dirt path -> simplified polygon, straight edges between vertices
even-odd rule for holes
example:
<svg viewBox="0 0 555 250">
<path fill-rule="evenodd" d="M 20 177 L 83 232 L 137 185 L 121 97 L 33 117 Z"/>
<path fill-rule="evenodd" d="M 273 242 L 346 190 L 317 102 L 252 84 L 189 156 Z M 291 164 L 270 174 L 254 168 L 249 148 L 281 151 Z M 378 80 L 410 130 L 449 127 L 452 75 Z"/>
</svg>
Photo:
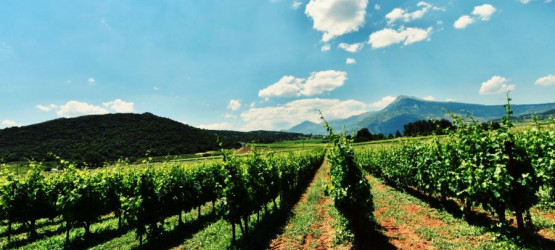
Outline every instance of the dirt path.
<svg viewBox="0 0 555 250">
<path fill-rule="evenodd" d="M 275 250 L 282 249 L 348 249 L 348 246 L 338 246 L 334 244 L 335 231 L 333 225 L 333 219 L 330 215 L 330 207 L 332 204 L 331 199 L 324 194 L 325 186 L 329 184 L 328 167 L 327 162 L 324 162 L 311 182 L 307 190 L 302 196 L 300 200 L 295 206 L 293 210 L 294 214 L 286 226 L 283 233 L 271 243 L 270 248 Z"/>
<path fill-rule="evenodd" d="M 371 182 L 373 190 L 375 209 L 374 215 L 377 223 L 382 227 L 382 233 L 388 237 L 392 245 L 399 249 L 435 249 L 429 241 L 419 236 L 414 230 L 426 225 L 435 226 L 446 224 L 440 220 L 434 219 L 422 212 L 425 208 L 412 203 L 396 204 L 393 209 L 391 202 L 395 200 L 394 194 L 390 193 L 393 190 L 381 183 L 376 182 L 376 180 L 369 176 L 366 178 Z M 396 210 L 402 210 L 401 214 Z"/>
<path fill-rule="evenodd" d="M 487 227 L 470 224 L 463 218 L 455 217 L 446 210 L 433 208 L 428 204 L 409 194 L 393 189 L 372 176 L 366 176 L 371 183 L 375 209 L 374 216 L 378 226 L 378 230 L 389 239 L 390 243 L 396 248 L 401 249 L 518 249 L 527 248 L 552 249 L 553 241 L 548 237 L 542 235 L 542 230 L 538 233 L 546 239 L 534 237 L 520 241 L 512 240 L 500 236 L 498 232 Z M 549 234 L 549 229 L 554 227 L 552 222 L 546 219 L 536 222 L 544 228 L 545 234 Z"/>
</svg>

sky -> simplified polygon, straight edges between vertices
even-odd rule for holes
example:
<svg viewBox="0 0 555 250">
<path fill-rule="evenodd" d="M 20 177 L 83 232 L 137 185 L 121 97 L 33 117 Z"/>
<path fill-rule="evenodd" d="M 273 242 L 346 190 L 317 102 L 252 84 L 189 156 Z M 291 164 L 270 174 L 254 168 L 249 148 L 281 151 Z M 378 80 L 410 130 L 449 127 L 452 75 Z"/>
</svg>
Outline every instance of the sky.
<svg viewBox="0 0 555 250">
<path fill-rule="evenodd" d="M 412 1 L 390 0 L 281 0 L 89 1 L 5 1 L 0 5 L 0 128 L 28 125 L 62 117 L 112 113 L 151 113 L 201 128 L 236 130 L 284 130 L 306 120 L 320 122 L 319 109 L 328 121 L 382 109 L 401 94 L 434 101 L 449 101 L 492 105 L 505 103 L 508 90 L 515 104 L 555 102 L 555 4 L 550 0 L 496 0 L 484 1 L 462 0 Z"/>
</svg>

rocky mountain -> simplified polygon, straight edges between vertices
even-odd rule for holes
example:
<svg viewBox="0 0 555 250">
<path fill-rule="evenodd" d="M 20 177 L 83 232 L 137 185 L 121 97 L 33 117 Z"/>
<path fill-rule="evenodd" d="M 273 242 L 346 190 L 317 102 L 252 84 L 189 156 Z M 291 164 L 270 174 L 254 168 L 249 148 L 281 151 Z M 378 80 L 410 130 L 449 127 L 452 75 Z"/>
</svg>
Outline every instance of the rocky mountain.
<svg viewBox="0 0 555 250">
<path fill-rule="evenodd" d="M 367 128 L 373 133 L 393 134 L 398 130 L 402 133 L 404 124 L 420 120 L 448 118 L 447 113 L 449 112 L 462 115 L 470 114 L 475 119 L 482 121 L 486 121 L 498 119 L 506 114 L 503 105 L 489 105 L 471 104 L 456 102 L 443 102 L 429 101 L 414 97 L 404 96 L 398 96 L 396 100 L 380 111 L 367 112 L 362 114 L 344 119 L 329 121 L 334 128 L 340 129 L 345 128 L 348 133 L 353 133 L 362 128 Z M 511 105 L 515 116 L 546 112 L 555 109 L 555 103 L 539 104 Z M 327 134 L 321 124 L 305 121 L 285 131 L 292 132 L 314 134 Z"/>
</svg>

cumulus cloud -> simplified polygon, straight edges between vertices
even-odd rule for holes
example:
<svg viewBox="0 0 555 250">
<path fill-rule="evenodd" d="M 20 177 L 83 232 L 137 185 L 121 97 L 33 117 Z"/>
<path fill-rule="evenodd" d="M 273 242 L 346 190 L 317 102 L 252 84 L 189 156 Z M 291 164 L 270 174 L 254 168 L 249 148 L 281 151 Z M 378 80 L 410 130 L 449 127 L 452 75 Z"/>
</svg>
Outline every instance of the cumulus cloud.
<svg viewBox="0 0 555 250">
<path fill-rule="evenodd" d="M 428 101 L 432 101 L 436 99 L 434 97 L 430 95 L 431 96 L 424 97 L 423 99 Z"/>
<path fill-rule="evenodd" d="M 5 127 L 19 127 L 23 125 L 15 121 L 11 120 L 3 120 L 1 123 L 2 126 Z"/>
<path fill-rule="evenodd" d="M 36 108 L 42 111 L 47 112 L 48 112 L 57 108 L 58 106 L 55 104 L 45 105 L 47 106 L 41 105 L 40 104 L 36 106 Z"/>
<path fill-rule="evenodd" d="M 60 106 L 58 111 L 55 113 L 60 117 L 65 117 L 67 118 L 80 116 L 84 115 L 99 114 L 107 114 L 108 112 L 107 110 L 101 107 L 92 105 L 87 103 L 76 101 L 69 101 L 65 104 Z"/>
<path fill-rule="evenodd" d="M 293 76 L 283 76 L 279 81 L 259 91 L 258 96 L 263 98 L 278 97 L 294 97 L 300 95 L 301 86 L 305 79 L 301 78 L 297 78 Z"/>
<path fill-rule="evenodd" d="M 89 84 L 91 84 L 91 85 L 95 83 L 96 79 L 95 81 L 95 78 L 91 78 L 93 77 L 89 78 L 88 79 Z"/>
<path fill-rule="evenodd" d="M 383 108 L 392 103 L 396 98 L 392 96 L 385 96 L 387 97 L 383 97 L 380 101 L 375 102 L 369 105 L 372 107 L 377 108 Z"/>
<path fill-rule="evenodd" d="M 375 10 L 380 10 L 381 8 L 382 7 L 378 4 L 375 4 L 374 7 Z"/>
<path fill-rule="evenodd" d="M 321 51 L 329 51 L 331 49 L 331 45 L 330 44 L 326 44 L 321 47 Z"/>
<path fill-rule="evenodd" d="M 387 28 L 383 29 L 375 32 L 370 35 L 368 43 L 375 49 L 389 46 L 394 44 L 403 43 L 403 45 L 407 45 L 429 39 L 432 32 L 432 27 L 427 28 L 426 30 L 418 28 L 411 28 L 413 27 L 406 28 L 402 27 L 398 30 Z"/>
<path fill-rule="evenodd" d="M 341 43 L 337 46 L 340 48 L 348 52 L 355 53 L 362 49 L 364 46 L 364 44 L 362 43 L 346 44 L 348 43 Z"/>
<path fill-rule="evenodd" d="M 473 11 L 472 14 L 480 18 L 480 20 L 484 21 L 488 21 L 491 17 L 496 11 L 496 8 L 493 6 L 489 4 L 482 4 L 484 5 L 476 6 L 475 6 Z"/>
<path fill-rule="evenodd" d="M 535 85 L 550 86 L 551 86 L 555 85 L 555 76 L 550 74 L 548 75 L 540 78 L 536 80 Z"/>
<path fill-rule="evenodd" d="M 204 129 L 213 130 L 231 130 L 233 126 L 230 123 L 224 122 L 220 123 L 206 124 L 201 124 L 197 127 Z"/>
<path fill-rule="evenodd" d="M 515 88 L 515 84 L 507 84 L 508 80 L 506 78 L 499 76 L 493 76 L 492 78 L 487 81 L 483 82 L 479 91 L 479 94 L 483 95 L 496 94 L 502 93 L 513 90 Z"/>
<path fill-rule="evenodd" d="M 392 24 L 398 20 L 401 20 L 405 22 L 409 22 L 418 19 L 422 18 L 427 13 L 431 10 L 444 10 L 441 8 L 439 8 L 432 5 L 426 2 L 419 2 L 416 6 L 421 8 L 415 11 L 411 12 L 410 13 L 407 9 L 397 8 L 394 9 L 385 16 L 388 20 L 387 24 Z"/>
<path fill-rule="evenodd" d="M 116 100 L 109 102 L 103 103 L 103 106 L 112 110 L 118 113 L 130 113 L 134 112 L 134 103 L 130 102 L 126 102 L 120 99 L 116 99 Z"/>
<path fill-rule="evenodd" d="M 462 29 L 466 28 L 466 27 L 474 22 L 474 19 L 471 17 L 467 15 L 463 15 L 456 20 L 453 25 L 456 29 Z"/>
<path fill-rule="evenodd" d="M 346 64 L 355 64 L 356 62 L 357 61 L 353 58 L 347 58 L 346 60 Z"/>
<path fill-rule="evenodd" d="M 335 37 L 352 32 L 357 31 L 363 26 L 365 19 L 366 9 L 369 0 L 310 0 L 310 2 L 306 5 L 305 14 L 314 20 L 313 28 L 324 33 L 322 39 L 325 42 L 329 41 Z"/>
<path fill-rule="evenodd" d="M 489 4 L 484 4 L 479 6 L 475 6 L 472 12 L 473 17 L 472 17 L 468 15 L 464 15 L 458 18 L 453 24 L 454 28 L 459 29 L 463 29 L 467 27 L 469 25 L 475 22 L 476 18 L 482 21 L 489 21 L 492 15 L 496 12 L 496 8 L 493 6 Z"/>
<path fill-rule="evenodd" d="M 288 97 L 311 96 L 331 91 L 343 85 L 347 78 L 347 73 L 342 71 L 328 70 L 327 71 L 313 72 L 311 74 L 307 79 L 294 77 L 295 76 L 284 76 L 277 82 L 259 91 L 258 96 L 267 99 L 274 97 Z"/>
<path fill-rule="evenodd" d="M 302 5 L 302 3 L 298 1 L 294 1 L 291 6 L 292 8 L 296 10 L 297 9 Z"/>
<path fill-rule="evenodd" d="M 74 101 L 69 101 L 65 104 L 61 105 L 51 104 L 46 106 L 42 105 L 35 106 L 40 110 L 47 112 L 49 111 L 56 110 L 57 117 L 65 117 L 67 118 L 80 116 L 85 115 L 101 114 L 105 114 L 110 113 L 110 111 L 117 113 L 130 113 L 134 112 L 134 102 L 127 102 L 120 99 L 117 99 L 112 101 L 103 103 L 103 107 L 90 104 L 84 102 Z"/>
<path fill-rule="evenodd" d="M 343 85 L 347 78 L 347 73 L 342 71 L 328 70 L 327 71 L 313 72 L 303 85 L 301 85 L 302 89 L 301 88 L 300 94 L 304 96 L 311 96 L 331 91 Z"/>
<path fill-rule="evenodd" d="M 235 111 L 236 110 L 240 108 L 241 106 L 241 102 L 240 100 L 236 100 L 232 99 L 233 100 L 230 100 L 228 105 L 227 108 L 228 109 Z"/>
<path fill-rule="evenodd" d="M 290 102 L 282 106 L 258 108 L 252 108 L 241 114 L 241 117 L 246 123 L 242 130 L 250 131 L 251 130 L 275 130 L 286 129 L 306 120 L 318 123 L 321 121 L 318 109 L 329 120 L 346 118 L 351 116 L 360 114 L 366 112 L 367 104 L 354 100 L 347 100 L 343 101 L 336 99 L 325 99 L 315 98 L 313 99 L 303 99 Z"/>
</svg>

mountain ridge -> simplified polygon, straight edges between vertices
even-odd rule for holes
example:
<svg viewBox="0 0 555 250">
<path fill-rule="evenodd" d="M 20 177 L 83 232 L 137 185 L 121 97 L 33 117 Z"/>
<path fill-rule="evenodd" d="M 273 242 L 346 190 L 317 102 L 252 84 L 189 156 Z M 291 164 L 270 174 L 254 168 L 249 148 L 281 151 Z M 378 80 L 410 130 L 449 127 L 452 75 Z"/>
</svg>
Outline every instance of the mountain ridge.
<svg viewBox="0 0 555 250">
<path fill-rule="evenodd" d="M 479 121 L 488 121 L 498 119 L 506 114 L 503 105 L 494 105 L 472 104 L 457 102 L 443 102 L 431 101 L 405 95 L 400 95 L 391 103 L 380 111 L 372 111 L 342 119 L 333 120 L 329 123 L 334 127 L 341 128 L 345 127 L 348 133 L 355 133 L 358 129 L 367 128 L 374 134 L 382 133 L 386 135 L 393 134 L 398 130 L 402 133 L 404 124 L 418 120 L 447 118 L 447 112 L 451 112 L 455 114 L 464 115 L 469 114 Z M 555 103 L 543 103 L 541 104 L 511 104 L 511 108 L 514 116 L 544 112 L 555 109 Z M 306 121 L 284 131 L 289 132 L 304 133 L 308 126 L 311 134 L 326 134 L 325 130 L 320 124 L 320 128 L 316 128 L 317 123 Z"/>
</svg>

